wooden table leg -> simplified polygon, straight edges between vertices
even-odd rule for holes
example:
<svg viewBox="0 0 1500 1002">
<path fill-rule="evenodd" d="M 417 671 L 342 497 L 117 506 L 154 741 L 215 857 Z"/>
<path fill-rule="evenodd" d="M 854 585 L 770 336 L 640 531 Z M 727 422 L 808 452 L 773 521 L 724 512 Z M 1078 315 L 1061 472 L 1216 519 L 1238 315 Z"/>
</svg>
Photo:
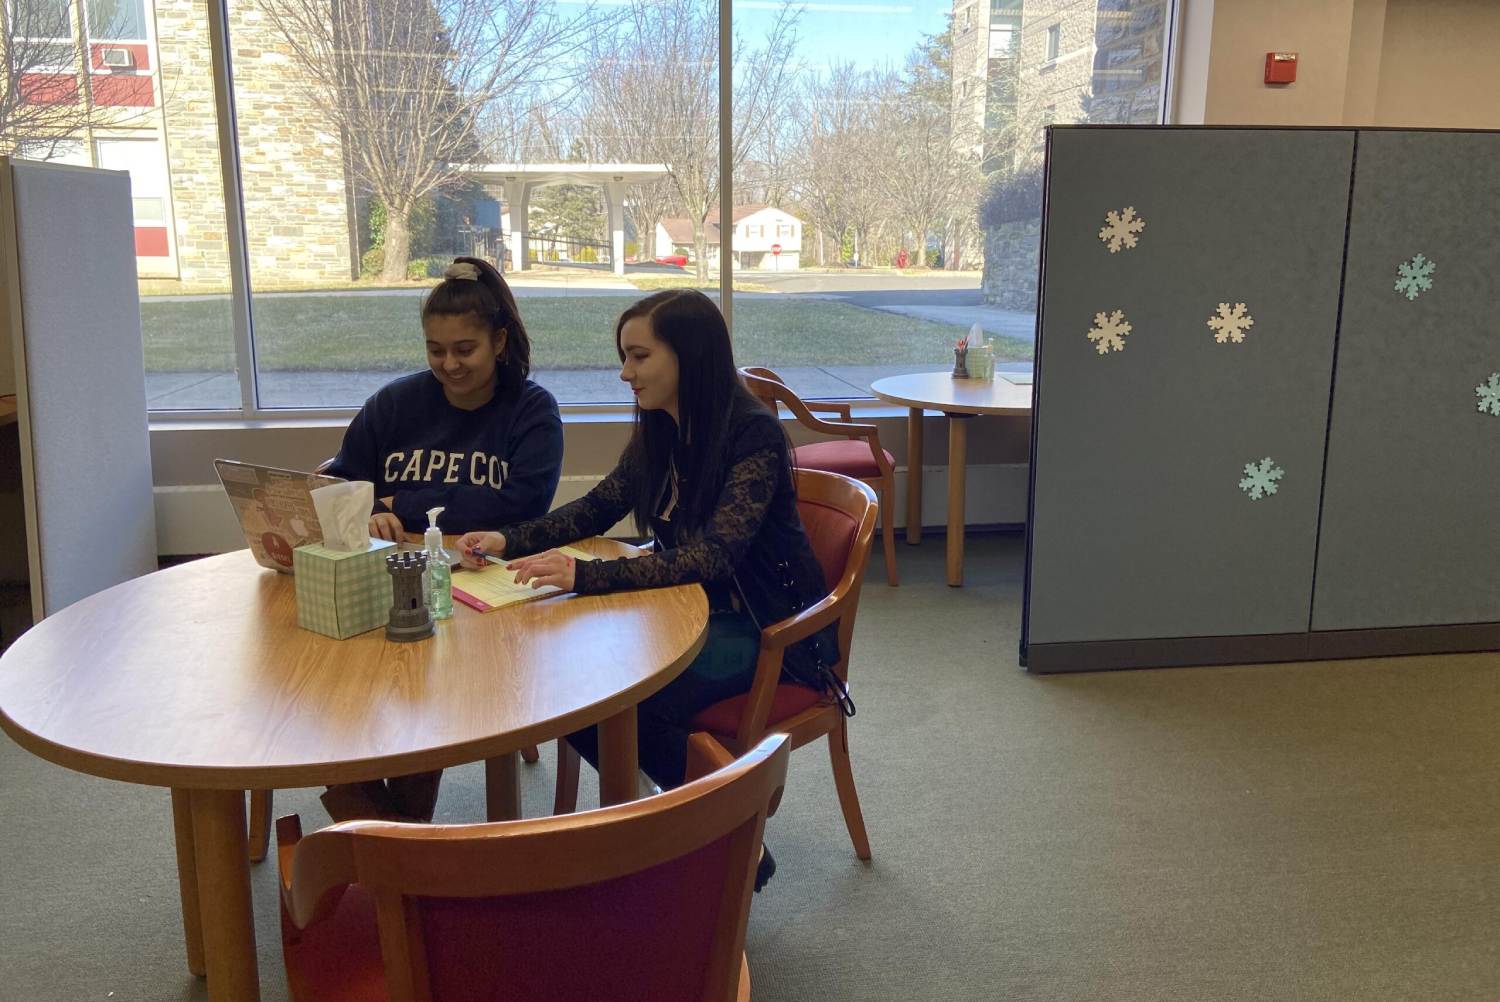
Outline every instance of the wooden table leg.
<svg viewBox="0 0 1500 1002">
<path fill-rule="evenodd" d="M 907 453 L 906 530 L 906 542 L 910 545 L 920 544 L 922 525 L 923 424 L 923 409 L 910 407 L 908 416 Z"/>
<path fill-rule="evenodd" d="M 485 760 L 485 772 L 487 815 L 487 821 L 517 820 L 521 817 L 519 778 L 519 752 L 510 752 Z"/>
<path fill-rule="evenodd" d="M 260 998 L 246 831 L 245 790 L 192 790 L 190 795 L 204 956 L 210 999 L 214 1002 L 257 1002 Z"/>
<path fill-rule="evenodd" d="M 598 730 L 599 739 L 600 805 L 605 806 L 632 801 L 637 798 L 638 747 L 636 709 L 631 707 L 600 723 Z"/>
<path fill-rule="evenodd" d="M 190 794 L 188 790 L 172 789 L 171 796 L 181 904 L 188 968 L 194 976 L 203 977 L 205 973 L 201 911 L 199 901 L 195 845 Z"/>
<path fill-rule="evenodd" d="M 949 414 L 948 418 L 949 430 L 947 539 L 946 546 L 947 582 L 949 586 L 958 587 L 963 585 L 963 557 L 965 518 L 967 427 L 970 415 Z"/>
</svg>

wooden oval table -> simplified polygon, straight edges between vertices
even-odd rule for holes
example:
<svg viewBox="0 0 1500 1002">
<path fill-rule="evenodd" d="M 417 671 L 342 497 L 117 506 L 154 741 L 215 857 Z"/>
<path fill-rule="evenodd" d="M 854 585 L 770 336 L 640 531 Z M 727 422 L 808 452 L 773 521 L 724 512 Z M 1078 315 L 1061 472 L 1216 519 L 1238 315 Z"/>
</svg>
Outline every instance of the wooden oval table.
<svg viewBox="0 0 1500 1002">
<path fill-rule="evenodd" d="M 297 627 L 293 578 L 260 568 L 245 549 L 180 565 L 117 585 L 74 604 L 33 627 L 0 656 L 0 726 L 24 748 L 59 765 L 106 778 L 171 788 L 189 969 L 207 977 L 212 1000 L 259 999 L 246 832 L 245 791 L 367 780 L 485 760 L 488 792 L 513 786 L 517 750 L 593 724 L 600 725 L 601 801 L 611 803 L 634 799 L 636 788 L 636 705 L 677 676 L 704 644 L 708 604 L 698 585 L 590 596 L 558 595 L 482 614 L 460 604 L 429 640 L 389 643 L 380 629 L 340 642 Z M 636 553 L 623 543 L 596 538 L 577 545 L 605 557 Z"/>
<path fill-rule="evenodd" d="M 1033 387 L 1012 383 L 997 372 L 993 381 L 953 378 L 948 371 L 900 375 L 880 379 L 871 384 L 871 393 L 878 398 L 908 407 L 907 542 L 914 545 L 920 542 L 922 498 L 922 416 L 925 409 L 941 411 L 948 419 L 949 443 L 946 557 L 947 583 L 955 587 L 963 585 L 963 541 L 964 537 L 967 447 L 967 420 L 977 415 L 1030 415 Z"/>
</svg>

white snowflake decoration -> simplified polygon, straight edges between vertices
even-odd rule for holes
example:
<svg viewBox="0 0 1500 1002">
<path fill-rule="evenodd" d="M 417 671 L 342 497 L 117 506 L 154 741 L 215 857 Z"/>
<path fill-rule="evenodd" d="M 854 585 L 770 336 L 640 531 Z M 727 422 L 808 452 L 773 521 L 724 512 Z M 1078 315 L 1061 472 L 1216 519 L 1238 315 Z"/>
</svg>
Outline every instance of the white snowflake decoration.
<svg viewBox="0 0 1500 1002">
<path fill-rule="evenodd" d="M 1483 413 L 1488 413 L 1494 416 L 1500 416 L 1500 373 L 1492 373 L 1487 381 L 1474 389 L 1478 400 L 1477 409 Z"/>
<path fill-rule="evenodd" d="M 1415 300 L 1422 292 L 1432 288 L 1431 276 L 1435 269 L 1435 263 L 1427 259 L 1421 254 L 1417 254 L 1410 261 L 1401 263 L 1398 267 L 1399 276 L 1394 286 L 1395 291 L 1404 294 L 1409 301 Z"/>
<path fill-rule="evenodd" d="M 1216 315 L 1209 318 L 1207 324 L 1215 333 L 1215 341 L 1219 343 L 1242 343 L 1245 339 L 1245 332 L 1256 323 L 1248 313 L 1245 303 L 1235 303 L 1232 310 L 1229 304 L 1220 302 L 1217 307 Z"/>
<path fill-rule="evenodd" d="M 1123 310 L 1115 310 L 1109 314 L 1099 312 L 1095 314 L 1094 325 L 1087 333 L 1089 340 L 1094 342 L 1098 353 L 1102 355 L 1107 353 L 1112 349 L 1117 352 L 1123 350 L 1125 343 L 1124 339 L 1132 330 L 1131 324 L 1124 320 Z"/>
<path fill-rule="evenodd" d="M 1245 477 L 1239 481 L 1239 488 L 1248 493 L 1252 500 L 1258 500 L 1264 496 L 1277 493 L 1278 488 L 1277 481 L 1283 477 L 1284 471 L 1274 465 L 1271 458 L 1267 457 L 1257 463 L 1253 462 L 1245 464 L 1244 469 Z"/>
<path fill-rule="evenodd" d="M 1136 215 L 1133 207 L 1126 207 L 1121 211 L 1110 210 L 1106 216 L 1106 223 L 1100 230 L 1098 235 L 1100 240 L 1107 244 L 1110 253 L 1116 253 L 1123 247 L 1127 249 L 1135 248 L 1138 241 L 1138 235 L 1144 228 L 1146 224 L 1144 219 Z"/>
</svg>

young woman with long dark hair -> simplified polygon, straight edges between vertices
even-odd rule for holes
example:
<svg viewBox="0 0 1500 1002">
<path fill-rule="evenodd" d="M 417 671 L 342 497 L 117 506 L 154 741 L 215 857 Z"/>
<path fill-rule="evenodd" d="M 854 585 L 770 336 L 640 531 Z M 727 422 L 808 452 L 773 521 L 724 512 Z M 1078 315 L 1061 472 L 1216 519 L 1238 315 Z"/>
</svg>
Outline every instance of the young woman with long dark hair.
<svg viewBox="0 0 1500 1002">
<path fill-rule="evenodd" d="M 634 434 L 613 471 L 587 495 L 541 518 L 463 537 L 458 543 L 465 562 L 476 567 L 475 550 L 509 557 L 520 581 L 583 593 L 700 582 L 707 592 L 710 610 L 708 638 L 702 651 L 679 677 L 638 706 L 638 735 L 640 768 L 664 789 L 683 783 L 689 722 L 697 712 L 720 700 L 747 692 L 753 680 L 761 627 L 806 608 L 822 596 L 824 579 L 798 515 L 790 450 L 778 418 L 745 389 L 736 370 L 727 327 L 714 301 L 693 290 L 668 290 L 640 300 L 621 315 L 615 333 L 623 380 L 632 387 L 637 404 Z M 578 562 L 552 548 L 606 531 L 631 512 L 641 533 L 655 539 L 655 551 L 635 558 Z M 823 689 L 836 656 L 836 633 L 831 626 L 787 650 L 784 671 L 794 679 Z M 597 766 L 597 735 L 592 728 L 569 737 L 584 757 Z M 766 855 L 757 883 L 769 877 Z"/>
</svg>

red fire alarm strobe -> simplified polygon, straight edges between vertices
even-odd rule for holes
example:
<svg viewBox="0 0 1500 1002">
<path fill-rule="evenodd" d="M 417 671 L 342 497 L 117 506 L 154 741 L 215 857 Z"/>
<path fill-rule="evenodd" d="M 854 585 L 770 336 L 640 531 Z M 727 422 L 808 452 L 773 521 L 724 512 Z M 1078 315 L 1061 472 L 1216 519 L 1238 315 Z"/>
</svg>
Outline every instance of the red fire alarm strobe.
<svg viewBox="0 0 1500 1002">
<path fill-rule="evenodd" d="M 1264 83 L 1269 84 L 1289 84 L 1295 81 L 1298 57 L 1296 52 L 1268 52 L 1266 55 Z"/>
</svg>

